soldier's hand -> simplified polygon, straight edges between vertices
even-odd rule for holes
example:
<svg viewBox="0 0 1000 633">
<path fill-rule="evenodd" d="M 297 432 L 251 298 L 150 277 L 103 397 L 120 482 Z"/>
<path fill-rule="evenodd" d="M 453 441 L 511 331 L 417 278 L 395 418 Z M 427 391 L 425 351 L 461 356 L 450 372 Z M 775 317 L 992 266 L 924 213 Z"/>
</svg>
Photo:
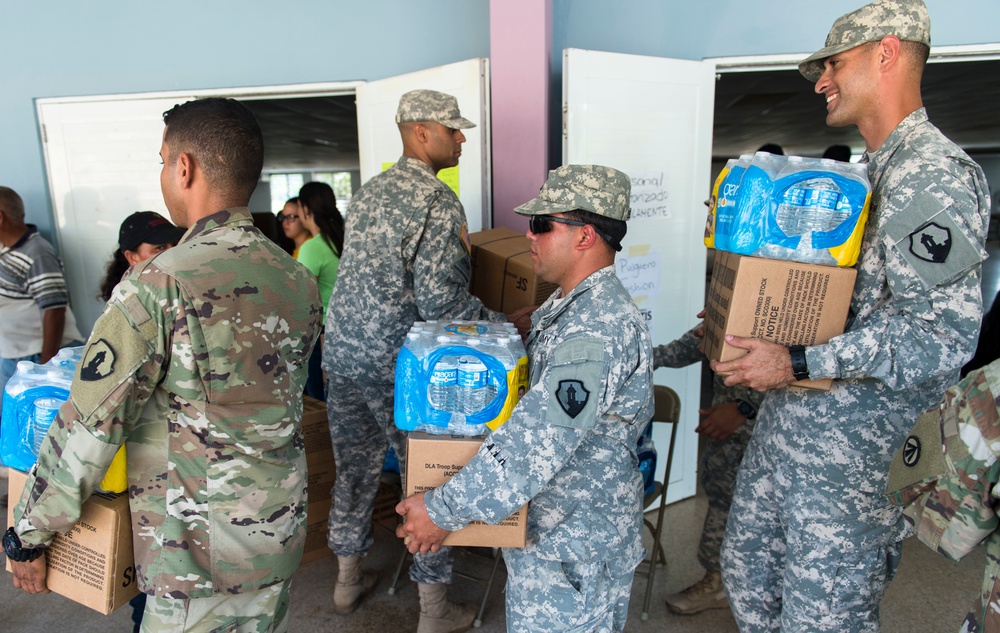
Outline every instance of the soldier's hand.
<svg viewBox="0 0 1000 633">
<path fill-rule="evenodd" d="M 736 401 L 699 410 L 700 414 L 704 417 L 696 428 L 696 432 L 714 440 L 721 441 L 727 439 L 745 422 L 745 418 L 738 410 Z"/>
<path fill-rule="evenodd" d="M 699 338 L 703 338 L 705 336 L 705 332 L 704 321 L 694 330 L 694 335 Z M 696 316 L 699 319 L 704 319 L 706 311 L 704 307 Z"/>
<path fill-rule="evenodd" d="M 713 371 L 724 375 L 724 384 L 728 386 L 745 386 L 760 391 L 783 388 L 795 381 L 792 371 L 789 348 L 763 339 L 748 338 L 726 335 L 725 341 L 735 347 L 748 350 L 747 354 L 737 359 L 727 362 L 711 361 L 710 366 Z"/>
<path fill-rule="evenodd" d="M 27 562 L 19 562 L 9 561 L 12 569 L 14 587 L 21 589 L 27 594 L 51 593 L 46 584 L 47 568 L 47 555 L 43 555 L 33 561 Z"/>
<path fill-rule="evenodd" d="M 531 314 L 540 306 L 536 305 L 522 307 L 507 315 L 508 320 L 513 323 L 523 338 L 526 337 L 531 327 Z"/>
<path fill-rule="evenodd" d="M 440 548 L 442 542 L 451 532 L 439 527 L 429 518 L 424 500 L 425 493 L 421 492 L 401 501 L 396 507 L 396 512 L 404 517 L 404 523 L 398 526 L 396 530 L 396 535 L 404 540 L 404 544 L 411 554 L 419 553 L 437 552 Z"/>
</svg>

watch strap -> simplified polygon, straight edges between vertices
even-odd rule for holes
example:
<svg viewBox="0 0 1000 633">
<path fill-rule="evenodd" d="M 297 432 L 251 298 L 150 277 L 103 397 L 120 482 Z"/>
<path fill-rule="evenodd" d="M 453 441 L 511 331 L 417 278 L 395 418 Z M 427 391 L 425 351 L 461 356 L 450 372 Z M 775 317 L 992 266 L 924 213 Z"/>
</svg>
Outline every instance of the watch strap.
<svg viewBox="0 0 1000 633">
<path fill-rule="evenodd" d="M 30 562 L 40 557 L 45 551 L 45 547 L 29 548 L 23 548 L 20 539 L 12 526 L 3 534 L 2 543 L 4 552 L 11 561 L 18 562 Z"/>
<path fill-rule="evenodd" d="M 738 413 L 739 412 L 745 418 L 752 421 L 757 415 L 757 408 L 748 402 L 742 399 L 736 399 Z"/>
<path fill-rule="evenodd" d="M 801 345 L 791 345 L 789 350 L 791 361 L 791 366 L 793 375 L 796 380 L 806 380 L 810 377 L 805 354 L 805 347 Z"/>
</svg>

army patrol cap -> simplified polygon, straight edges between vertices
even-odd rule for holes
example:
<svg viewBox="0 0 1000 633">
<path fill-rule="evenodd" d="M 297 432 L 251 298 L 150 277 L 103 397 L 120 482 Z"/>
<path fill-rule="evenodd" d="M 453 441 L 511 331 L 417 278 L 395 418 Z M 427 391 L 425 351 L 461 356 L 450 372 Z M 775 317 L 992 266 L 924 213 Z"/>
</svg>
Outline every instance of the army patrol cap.
<svg viewBox="0 0 1000 633">
<path fill-rule="evenodd" d="M 515 212 L 522 215 L 548 215 L 578 210 L 588 211 L 611 219 L 625 221 L 630 217 L 631 180 L 625 173 L 613 168 L 597 165 L 564 165 L 550 172 L 537 198 L 515 208 Z"/>
<path fill-rule="evenodd" d="M 404 94 L 400 99 L 395 119 L 397 123 L 412 122 L 436 122 L 450 129 L 466 129 L 476 127 L 475 124 L 461 116 L 457 100 L 454 96 L 431 90 L 414 90 Z"/>
<path fill-rule="evenodd" d="M 817 82 L 824 69 L 823 60 L 829 57 L 856 47 L 867 42 L 878 41 L 889 35 L 896 35 L 900 40 L 917 42 L 930 46 L 930 20 L 927 8 L 922 0 L 877 0 L 837 19 L 834 23 L 826 39 L 825 47 L 802 61 L 798 66 L 799 72 L 812 82 Z"/>
</svg>

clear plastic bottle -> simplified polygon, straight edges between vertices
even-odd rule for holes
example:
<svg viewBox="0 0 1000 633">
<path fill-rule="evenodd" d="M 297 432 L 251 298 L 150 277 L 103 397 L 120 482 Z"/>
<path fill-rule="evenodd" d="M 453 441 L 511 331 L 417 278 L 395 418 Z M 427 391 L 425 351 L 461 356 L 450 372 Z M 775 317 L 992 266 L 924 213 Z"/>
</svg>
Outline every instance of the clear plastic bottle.
<svg viewBox="0 0 1000 633">
<path fill-rule="evenodd" d="M 33 404 L 33 411 L 31 417 L 31 445 L 33 454 L 37 457 L 49 429 L 64 401 L 56 398 L 47 397 L 36 399 Z"/>
<path fill-rule="evenodd" d="M 435 365 L 431 372 L 429 380 L 428 395 L 431 405 L 439 410 L 453 412 L 457 411 L 457 388 L 458 358 L 451 356 L 443 356 Z M 445 335 L 441 335 L 436 338 L 437 347 L 450 344 L 450 338 Z"/>
<path fill-rule="evenodd" d="M 459 361 L 457 378 L 458 382 L 458 399 L 460 411 L 467 416 L 474 414 L 482 410 L 486 403 L 486 387 L 488 380 L 488 374 L 486 366 L 479 358 L 472 356 L 462 356 Z M 469 343 L 478 342 L 477 338 Z"/>
<path fill-rule="evenodd" d="M 798 222 L 799 232 L 803 234 L 826 231 L 830 228 L 840 195 L 839 191 L 832 181 L 826 178 L 815 178 L 800 184 L 805 193 Z"/>
<path fill-rule="evenodd" d="M 794 236 L 800 233 L 798 225 L 798 215 L 804 199 L 805 194 L 805 190 L 800 187 L 794 186 L 786 189 L 781 203 L 778 207 L 776 217 L 777 225 L 786 236 Z"/>
</svg>

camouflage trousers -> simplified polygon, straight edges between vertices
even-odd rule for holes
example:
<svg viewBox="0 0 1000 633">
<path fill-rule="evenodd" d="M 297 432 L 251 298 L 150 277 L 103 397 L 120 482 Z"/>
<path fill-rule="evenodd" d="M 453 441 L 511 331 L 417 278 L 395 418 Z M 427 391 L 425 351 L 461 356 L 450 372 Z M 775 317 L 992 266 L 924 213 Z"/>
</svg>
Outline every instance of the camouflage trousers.
<svg viewBox="0 0 1000 633">
<path fill-rule="evenodd" d="M 337 556 L 364 556 L 374 543 L 372 515 L 386 453 L 389 445 L 393 446 L 399 461 L 401 473 L 405 473 L 406 433 L 393 424 L 393 385 L 389 383 L 362 383 L 346 377 L 328 373 L 328 418 L 337 472 L 328 524 L 328 545 Z M 415 582 L 435 584 L 452 582 L 452 552 L 447 546 L 436 553 L 416 554 L 410 569 L 410 578 Z"/>
<path fill-rule="evenodd" d="M 799 466 L 787 459 L 771 464 L 756 463 L 752 444 L 740 470 L 722 551 L 723 582 L 741 633 L 792 632 L 879 632 L 879 605 L 886 587 L 894 575 L 901 555 L 901 543 L 895 540 L 899 531 L 891 517 L 898 517 L 879 495 L 825 483 L 798 470 Z"/>
<path fill-rule="evenodd" d="M 737 476 L 744 453 L 753 431 L 753 420 L 748 420 L 725 440 L 719 441 L 707 439 L 705 452 L 702 459 L 700 480 L 708 500 L 708 508 L 699 544 L 698 561 L 708 571 L 721 571 L 720 552 L 732 501 Z"/>
<path fill-rule="evenodd" d="M 280 584 L 256 591 L 230 595 L 220 595 L 207 598 L 177 599 L 153 596 L 147 598 L 141 626 L 141 633 L 285 633 L 289 628 L 289 592 L 291 583 L 290 579 Z"/>
<path fill-rule="evenodd" d="M 543 560 L 520 549 L 506 548 L 503 553 L 509 577 L 506 586 L 506 618 L 508 631 L 542 631 L 554 633 L 622 632 L 626 621 L 634 569 L 633 565 L 619 565 L 617 561 L 590 563 L 578 563 Z"/>
</svg>

